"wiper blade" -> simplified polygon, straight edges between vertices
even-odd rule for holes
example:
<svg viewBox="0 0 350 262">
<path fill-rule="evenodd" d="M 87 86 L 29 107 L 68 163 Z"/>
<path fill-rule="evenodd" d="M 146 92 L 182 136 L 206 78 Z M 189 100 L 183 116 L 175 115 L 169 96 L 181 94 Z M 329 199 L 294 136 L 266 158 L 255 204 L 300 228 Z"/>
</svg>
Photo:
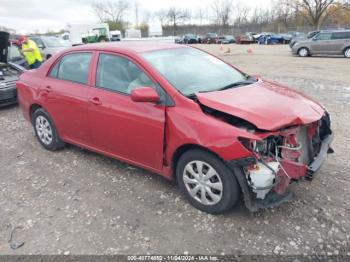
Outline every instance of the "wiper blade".
<svg viewBox="0 0 350 262">
<path fill-rule="evenodd" d="M 196 99 L 197 97 L 195 93 L 193 93 L 191 94 L 185 96 L 191 99 Z"/>
<path fill-rule="evenodd" d="M 257 81 L 248 80 L 244 80 L 246 81 L 241 81 L 230 84 L 219 89 L 216 90 L 219 91 L 220 91 L 236 87 L 244 85 L 247 85 L 255 83 Z"/>
</svg>

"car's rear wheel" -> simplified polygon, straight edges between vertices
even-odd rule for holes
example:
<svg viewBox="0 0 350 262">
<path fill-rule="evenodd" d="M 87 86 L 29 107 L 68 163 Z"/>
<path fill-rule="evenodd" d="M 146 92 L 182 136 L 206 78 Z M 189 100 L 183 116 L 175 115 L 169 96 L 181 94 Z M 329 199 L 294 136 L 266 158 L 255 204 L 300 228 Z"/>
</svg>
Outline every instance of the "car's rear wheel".
<svg viewBox="0 0 350 262">
<path fill-rule="evenodd" d="M 350 58 L 350 47 L 344 50 L 344 55 L 346 58 Z"/>
<path fill-rule="evenodd" d="M 238 201 L 240 193 L 240 189 L 234 175 L 218 157 L 208 152 L 197 149 L 188 151 L 181 156 L 177 164 L 176 173 L 177 177 L 177 181 L 181 190 L 192 205 L 198 209 L 205 212 L 215 214 L 222 213 L 232 208 Z"/>
<path fill-rule="evenodd" d="M 39 141 L 44 148 L 48 150 L 53 151 L 61 149 L 65 146 L 65 144 L 60 138 L 57 132 L 53 122 L 48 114 L 44 109 L 40 108 L 33 113 L 32 119 L 35 133 Z"/>
<path fill-rule="evenodd" d="M 308 49 L 303 47 L 304 48 L 300 48 L 298 51 L 298 55 L 301 57 L 306 57 L 310 55 L 309 52 L 309 50 Z"/>
</svg>

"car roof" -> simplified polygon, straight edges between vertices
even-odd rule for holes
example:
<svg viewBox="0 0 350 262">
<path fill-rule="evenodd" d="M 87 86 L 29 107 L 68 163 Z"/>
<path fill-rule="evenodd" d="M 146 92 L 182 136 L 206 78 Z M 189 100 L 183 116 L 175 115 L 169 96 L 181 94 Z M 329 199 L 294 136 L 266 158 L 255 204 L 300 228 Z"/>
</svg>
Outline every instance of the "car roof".
<svg viewBox="0 0 350 262">
<path fill-rule="evenodd" d="M 161 50 L 181 48 L 189 48 L 189 47 L 176 44 L 159 42 L 132 41 L 128 41 L 124 42 L 123 41 L 119 42 L 109 42 L 90 44 L 82 45 L 73 47 L 67 50 L 74 51 L 90 51 L 94 50 L 99 51 L 104 51 L 125 52 L 140 53 Z"/>
<path fill-rule="evenodd" d="M 348 29 L 338 29 L 334 30 L 321 30 L 320 33 L 330 33 L 345 32 L 350 32 L 350 30 Z"/>
</svg>

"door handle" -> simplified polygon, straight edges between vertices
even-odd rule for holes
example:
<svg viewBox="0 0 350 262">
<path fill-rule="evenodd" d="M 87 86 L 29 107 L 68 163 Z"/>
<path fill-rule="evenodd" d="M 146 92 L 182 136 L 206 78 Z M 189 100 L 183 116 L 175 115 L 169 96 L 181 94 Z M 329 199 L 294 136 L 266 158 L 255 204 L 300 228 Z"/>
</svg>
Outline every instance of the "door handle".
<svg viewBox="0 0 350 262">
<path fill-rule="evenodd" d="M 95 105 L 101 105 L 102 103 L 98 97 L 93 97 L 95 98 L 90 99 L 90 102 Z"/>
</svg>

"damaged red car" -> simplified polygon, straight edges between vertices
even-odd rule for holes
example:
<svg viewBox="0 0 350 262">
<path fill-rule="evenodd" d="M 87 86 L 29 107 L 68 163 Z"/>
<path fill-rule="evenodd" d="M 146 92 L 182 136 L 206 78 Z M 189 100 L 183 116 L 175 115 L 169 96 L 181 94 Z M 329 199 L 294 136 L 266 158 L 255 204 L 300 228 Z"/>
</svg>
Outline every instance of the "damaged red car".
<svg viewBox="0 0 350 262">
<path fill-rule="evenodd" d="M 26 119 L 32 123 L 39 142 L 48 150 L 62 149 L 66 143 L 73 144 L 160 174 L 170 180 L 176 180 L 181 190 L 192 205 L 200 210 L 215 214 L 229 210 L 238 202 L 242 193 L 247 208 L 252 211 L 281 204 L 291 199 L 293 195 L 287 188 L 295 181 L 313 178 L 328 154 L 332 152 L 330 145 L 333 137 L 329 114 L 323 106 L 309 98 L 282 85 L 245 74 L 231 65 L 203 51 L 191 47 L 160 43 L 129 43 L 94 44 L 70 48 L 55 55 L 38 69 L 23 73 L 17 84 L 19 103 Z"/>
</svg>

